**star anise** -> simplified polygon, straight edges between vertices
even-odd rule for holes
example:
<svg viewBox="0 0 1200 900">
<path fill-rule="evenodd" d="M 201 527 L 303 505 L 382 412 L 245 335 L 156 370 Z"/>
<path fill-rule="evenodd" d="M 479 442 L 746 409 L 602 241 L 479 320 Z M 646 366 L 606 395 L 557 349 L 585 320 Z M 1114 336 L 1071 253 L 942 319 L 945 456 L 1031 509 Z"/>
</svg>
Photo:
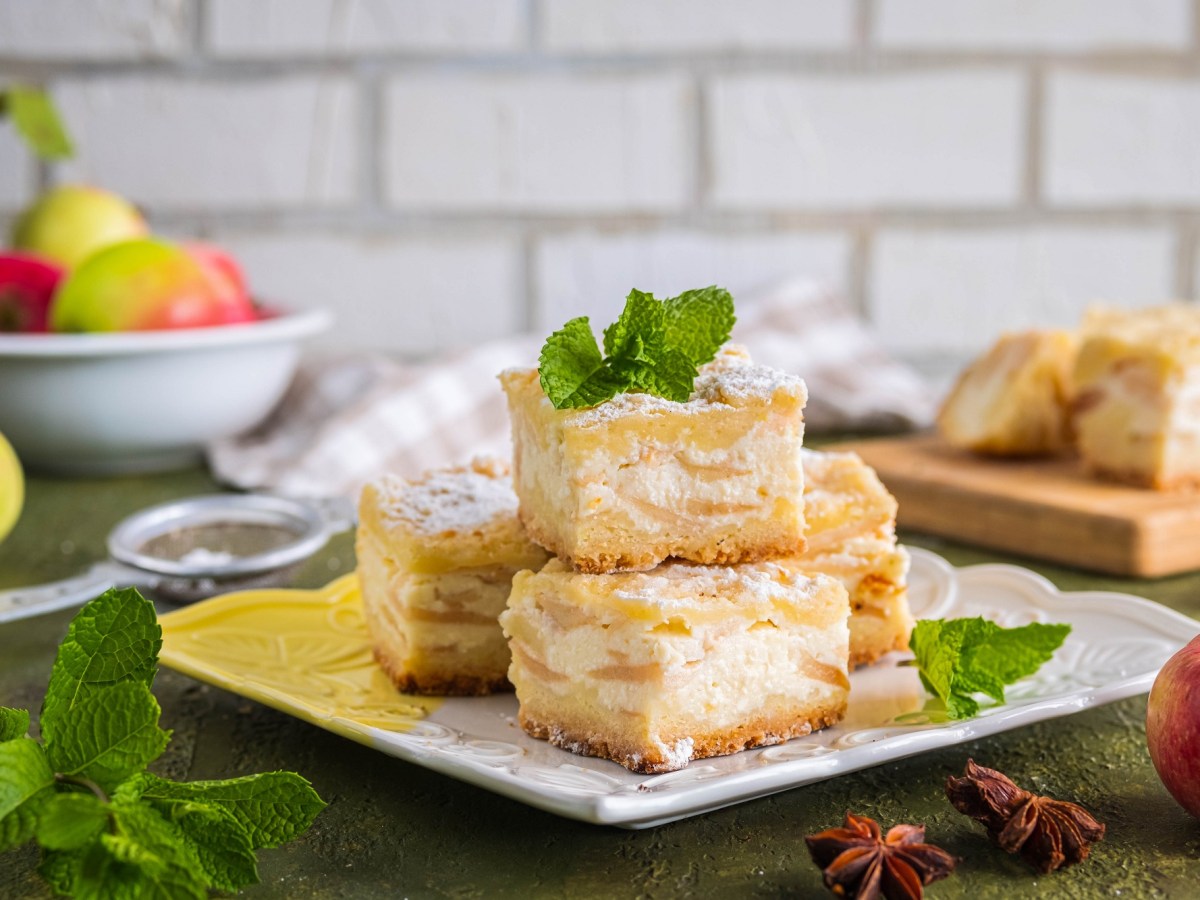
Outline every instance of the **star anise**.
<svg viewBox="0 0 1200 900">
<path fill-rule="evenodd" d="M 952 872 L 958 860 L 940 848 L 924 843 L 925 829 L 923 825 L 896 825 L 883 838 L 880 826 L 872 819 L 847 812 L 843 827 L 829 829 L 805 838 L 813 861 L 823 869 L 825 885 L 839 897 L 873 900 L 882 897 L 888 900 L 920 900 L 923 896 L 923 886 L 946 877 Z"/>
<path fill-rule="evenodd" d="M 1020 788 L 1002 773 L 968 761 L 964 778 L 949 777 L 946 786 L 947 796 L 956 809 L 985 825 L 992 840 L 1007 852 L 1020 854 L 1026 861 L 1043 874 L 1080 862 L 1088 857 L 1092 844 L 1103 837 L 1106 827 L 1077 804 L 1032 794 Z"/>
</svg>

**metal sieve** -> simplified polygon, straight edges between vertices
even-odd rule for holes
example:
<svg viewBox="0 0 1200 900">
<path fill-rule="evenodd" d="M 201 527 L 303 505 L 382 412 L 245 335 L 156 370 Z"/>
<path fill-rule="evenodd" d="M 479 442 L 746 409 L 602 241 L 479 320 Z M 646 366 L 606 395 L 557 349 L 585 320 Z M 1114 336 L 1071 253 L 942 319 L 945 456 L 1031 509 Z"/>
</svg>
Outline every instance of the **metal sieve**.
<svg viewBox="0 0 1200 900">
<path fill-rule="evenodd" d="M 324 547 L 330 537 L 355 525 L 355 511 L 349 500 L 298 500 L 262 494 L 219 494 L 178 500 L 147 508 L 121 521 L 107 537 L 109 558 L 94 565 L 84 574 L 56 582 L 0 592 L 0 624 L 79 605 L 113 586 L 142 588 L 168 601 L 188 603 L 225 591 L 282 584 L 302 562 Z"/>
</svg>

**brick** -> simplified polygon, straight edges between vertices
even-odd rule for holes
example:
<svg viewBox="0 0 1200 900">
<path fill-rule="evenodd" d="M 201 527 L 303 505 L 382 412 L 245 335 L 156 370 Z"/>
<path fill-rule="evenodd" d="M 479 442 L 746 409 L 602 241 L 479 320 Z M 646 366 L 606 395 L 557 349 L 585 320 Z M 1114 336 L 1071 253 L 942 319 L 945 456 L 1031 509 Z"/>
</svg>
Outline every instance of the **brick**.
<svg viewBox="0 0 1200 900">
<path fill-rule="evenodd" d="M 264 58 L 273 56 L 404 51 L 494 52 L 522 48 L 526 34 L 524 0 L 359 0 L 355 4 L 330 0 L 211 0 L 207 8 L 206 27 L 207 45 L 216 55 Z"/>
<path fill-rule="evenodd" d="M 517 243 L 499 239 L 462 237 L 451 239 L 386 236 L 342 236 L 310 233 L 261 235 L 232 233 L 215 235 L 214 240 L 232 251 L 244 266 L 255 294 L 291 308 L 330 308 L 338 319 L 330 340 L 339 345 L 394 351 L 413 356 L 424 356 L 441 349 L 501 336 L 517 330 L 521 323 L 520 251 Z"/>
<path fill-rule="evenodd" d="M 736 76 L 718 80 L 712 88 L 708 132 L 712 161 L 710 197 L 717 206 L 729 208 L 865 208 L 905 205 L 948 207 L 1013 203 L 1018 199 L 1024 138 L 1022 83 L 1017 74 L 987 70 L 906 74 L 803 77 L 777 76 Z"/>
<path fill-rule="evenodd" d="M 686 203 L 694 180 L 690 149 L 693 92 L 683 79 L 667 76 L 638 77 L 604 76 L 574 78 L 550 75 L 535 77 L 511 76 L 398 78 L 389 84 L 386 94 L 385 178 L 387 199 L 397 207 L 440 210 L 631 211 L 672 209 Z"/>
<path fill-rule="evenodd" d="M 631 288 L 636 287 L 663 297 L 715 283 L 727 288 L 739 299 L 784 277 L 807 276 L 837 287 L 844 287 L 849 264 L 850 240 L 840 235 L 817 233 L 790 233 L 717 235 L 690 231 L 669 231 L 653 233 L 598 234 L 591 232 L 543 238 L 536 247 L 534 267 L 539 301 L 535 317 L 536 331 L 549 332 L 577 315 L 589 315 L 597 331 L 617 317 Z"/>
<path fill-rule="evenodd" d="M 187 0 L 105 0 L 80 3 L 76 0 L 12 0 L 0 4 L 0 56 L 20 59 L 123 60 L 177 56 L 186 49 L 188 43 L 190 7 Z"/>
<path fill-rule="evenodd" d="M 1009 0 L 879 0 L 875 21 L 875 44 L 890 49 L 978 49 L 1079 51 L 1151 48 L 1183 49 L 1189 46 L 1191 31 L 1191 0 L 1038 0 L 1034 2 L 1013 2 Z"/>
<path fill-rule="evenodd" d="M 619 52 L 743 51 L 849 47 L 854 38 L 854 8 L 851 0 L 743 0 L 737 4 L 721 0 L 607 0 L 601 4 L 590 0 L 543 0 L 539 8 L 545 47 L 554 51 L 594 53 Z"/>
<path fill-rule="evenodd" d="M 1100 301 L 1130 307 L 1168 300 L 1173 292 L 1174 237 L 1168 230 L 1156 228 L 1041 227 L 996 229 L 884 231 L 878 238 L 870 266 L 868 309 L 877 329 L 892 349 L 906 353 L 979 352 L 1005 330 L 1037 326 L 1073 326 L 1087 306 Z"/>
<path fill-rule="evenodd" d="M 245 209 L 344 204 L 354 199 L 357 177 L 355 164 L 356 98 L 350 81 L 339 78 L 272 78 L 241 81 L 187 81 L 145 76 L 68 82 L 55 92 L 80 149 L 79 158 L 60 167 L 60 178 L 94 180 L 147 206 L 168 209 Z"/>
<path fill-rule="evenodd" d="M 1200 80 L 1103 74 L 1065 73 L 1053 76 L 1048 83 L 1043 170 L 1046 196 L 1054 203 L 1093 206 L 1129 204 L 1193 204 L 1200 201 Z"/>
<path fill-rule="evenodd" d="M 35 172 L 35 166 L 31 152 L 17 136 L 9 123 L 0 121 L 0 210 L 14 212 L 33 199 Z"/>
</svg>

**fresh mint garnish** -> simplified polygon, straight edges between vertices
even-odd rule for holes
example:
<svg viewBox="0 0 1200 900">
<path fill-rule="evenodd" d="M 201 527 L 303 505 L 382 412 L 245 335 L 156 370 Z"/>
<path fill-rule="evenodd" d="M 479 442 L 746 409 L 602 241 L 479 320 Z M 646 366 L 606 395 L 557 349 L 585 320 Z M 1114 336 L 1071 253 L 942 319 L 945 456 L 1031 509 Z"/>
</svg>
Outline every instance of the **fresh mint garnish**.
<svg viewBox="0 0 1200 900">
<path fill-rule="evenodd" d="M 970 718 L 978 713 L 979 705 L 972 695 L 982 693 L 999 702 L 1004 702 L 1004 687 L 1033 674 L 1054 655 L 1072 629 L 1070 625 L 1033 623 L 1021 627 L 1005 628 L 981 617 L 940 620 L 918 620 L 910 637 L 910 645 L 924 687 L 944 703 L 948 717 L 952 719 Z"/>
<path fill-rule="evenodd" d="M 699 367 L 712 360 L 722 345 L 728 340 L 735 320 L 732 297 L 728 291 L 712 286 L 663 300 L 636 289 L 631 291 L 619 319 L 603 331 L 603 356 L 586 317 L 573 318 L 546 340 L 539 358 L 540 383 L 551 403 L 558 409 L 594 406 L 623 392 L 644 392 L 682 403 L 689 398 Z"/>
<path fill-rule="evenodd" d="M 0 707 L 0 852 L 36 839 L 42 849 L 41 874 L 57 893 L 76 897 L 207 897 L 209 888 L 231 892 L 258 881 L 255 850 L 288 842 L 303 833 L 325 805 L 307 781 L 295 773 L 277 772 L 218 781 L 175 783 L 144 770 L 164 750 L 170 735 L 159 727 L 160 708 L 151 691 L 162 636 L 152 605 L 134 590 L 111 590 L 83 607 L 72 622 L 54 665 L 39 721 L 44 744 L 27 737 L 29 713 Z"/>
</svg>

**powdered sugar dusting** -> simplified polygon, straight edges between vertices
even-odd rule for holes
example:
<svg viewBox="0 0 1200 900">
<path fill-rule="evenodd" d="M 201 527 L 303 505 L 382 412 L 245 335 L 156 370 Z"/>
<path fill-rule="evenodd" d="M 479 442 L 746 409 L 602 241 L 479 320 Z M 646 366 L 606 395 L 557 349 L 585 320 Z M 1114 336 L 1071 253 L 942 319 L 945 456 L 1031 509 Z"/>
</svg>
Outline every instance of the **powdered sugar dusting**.
<svg viewBox="0 0 1200 900">
<path fill-rule="evenodd" d="M 499 520 L 511 520 L 517 513 L 517 499 L 511 484 L 508 466 L 499 460 L 477 459 L 468 466 L 432 471 L 416 482 L 407 482 L 395 476 L 385 476 L 378 484 L 384 498 L 383 511 L 387 521 L 403 523 L 422 533 L 432 535 L 475 531 L 486 527 Z"/>
<path fill-rule="evenodd" d="M 807 597 L 815 596 L 821 586 L 819 580 L 798 572 L 789 566 L 773 562 L 747 563 L 728 566 L 708 566 L 684 562 L 666 562 L 650 572 L 617 574 L 605 576 L 618 582 L 612 592 L 616 598 L 659 609 L 691 608 L 697 603 L 735 603 L 734 598 L 749 597 L 757 601 L 769 602 L 784 592 L 791 594 L 797 591 Z"/>
</svg>

